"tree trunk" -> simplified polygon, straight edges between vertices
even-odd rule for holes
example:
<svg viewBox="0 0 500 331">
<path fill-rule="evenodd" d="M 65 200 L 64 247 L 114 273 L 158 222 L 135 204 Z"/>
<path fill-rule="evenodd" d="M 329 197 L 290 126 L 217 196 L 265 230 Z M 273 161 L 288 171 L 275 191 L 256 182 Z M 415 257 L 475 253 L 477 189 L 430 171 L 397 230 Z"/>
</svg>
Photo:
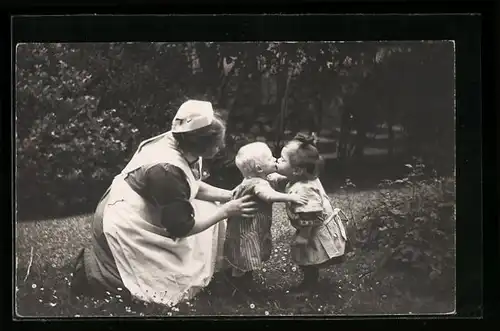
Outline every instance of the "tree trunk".
<svg viewBox="0 0 500 331">
<path fill-rule="evenodd" d="M 345 108 L 341 116 L 341 120 L 340 137 L 338 145 L 338 157 L 340 161 L 345 161 L 348 156 L 348 146 L 351 127 L 350 128 L 351 123 L 350 119 L 351 113 Z"/>
<path fill-rule="evenodd" d="M 317 96 L 314 100 L 314 111 L 312 115 L 311 113 L 311 119 L 310 123 L 309 130 L 310 133 L 314 132 L 319 133 L 322 128 L 321 127 L 321 123 L 323 111 L 323 105 L 322 101 L 321 96 Z"/>
<path fill-rule="evenodd" d="M 353 156 L 358 159 L 361 159 L 364 155 L 364 151 L 367 141 L 366 132 L 367 134 L 366 126 L 361 124 L 356 129 L 357 132 L 356 137 L 356 141 L 355 145 L 354 154 Z"/>
<path fill-rule="evenodd" d="M 389 114 L 388 125 L 387 129 L 388 131 L 388 138 L 387 142 L 388 146 L 388 156 L 389 158 L 393 158 L 394 154 L 394 145 L 395 141 L 394 134 L 393 125 L 392 114 Z"/>
<path fill-rule="evenodd" d="M 285 58 L 285 65 L 281 72 L 280 79 L 278 85 L 278 96 L 277 100 L 280 100 L 279 114 L 272 128 L 275 130 L 275 148 L 274 153 L 279 154 L 282 146 L 282 142 L 284 135 L 284 126 L 286 117 L 287 109 L 287 101 L 288 97 L 289 89 L 292 73 L 289 69 L 288 64 Z"/>
</svg>

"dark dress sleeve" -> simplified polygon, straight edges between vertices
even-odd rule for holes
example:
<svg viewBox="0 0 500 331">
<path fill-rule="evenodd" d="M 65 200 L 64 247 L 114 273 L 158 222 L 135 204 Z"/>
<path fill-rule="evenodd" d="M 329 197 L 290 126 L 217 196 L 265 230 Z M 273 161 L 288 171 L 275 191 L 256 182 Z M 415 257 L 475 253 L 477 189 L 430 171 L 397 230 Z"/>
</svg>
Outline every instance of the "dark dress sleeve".
<svg viewBox="0 0 500 331">
<path fill-rule="evenodd" d="M 149 166 L 145 166 L 138 169 L 128 175 L 126 180 L 133 190 L 135 191 L 150 203 L 161 208 L 161 222 L 171 236 L 177 238 L 185 237 L 191 231 L 195 224 L 193 207 L 190 201 L 190 188 L 184 173 L 177 166 L 166 163 Z"/>
</svg>

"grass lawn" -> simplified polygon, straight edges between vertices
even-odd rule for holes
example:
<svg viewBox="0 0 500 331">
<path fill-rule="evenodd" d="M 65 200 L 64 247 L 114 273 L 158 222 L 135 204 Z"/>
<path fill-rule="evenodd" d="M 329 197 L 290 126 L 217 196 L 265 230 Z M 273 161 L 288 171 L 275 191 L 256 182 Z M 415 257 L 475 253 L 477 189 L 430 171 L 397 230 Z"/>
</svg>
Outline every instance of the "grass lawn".
<svg viewBox="0 0 500 331">
<path fill-rule="evenodd" d="M 454 286 L 436 291 L 431 287 L 422 286 L 411 268 L 385 268 L 380 262 L 384 257 L 383 249 L 368 249 L 357 247 L 342 265 L 321 270 L 321 295 L 298 300 L 287 293 L 287 288 L 302 279 L 298 268 L 290 262 L 288 240 L 293 231 L 286 219 L 282 204 L 276 204 L 274 208 L 273 226 L 272 230 L 275 243 L 273 256 L 256 276 L 266 290 L 250 296 L 243 295 L 215 277 L 211 285 L 191 301 L 170 308 L 151 305 L 123 303 L 118 296 L 99 301 L 89 298 L 69 300 L 70 264 L 80 248 L 89 241 L 90 215 L 76 216 L 63 219 L 38 221 L 18 224 L 16 237 L 17 269 L 15 289 L 17 314 L 22 316 L 51 317 L 139 316 L 158 315 L 164 316 L 209 315 L 326 315 L 395 314 L 450 313 L 454 311 Z M 354 192 L 349 201 L 339 194 L 332 195 L 332 199 L 343 209 L 353 213 L 354 218 L 359 222 L 366 211 L 366 202 L 376 200 L 376 191 Z M 403 191 L 397 194 L 407 194 Z"/>
</svg>

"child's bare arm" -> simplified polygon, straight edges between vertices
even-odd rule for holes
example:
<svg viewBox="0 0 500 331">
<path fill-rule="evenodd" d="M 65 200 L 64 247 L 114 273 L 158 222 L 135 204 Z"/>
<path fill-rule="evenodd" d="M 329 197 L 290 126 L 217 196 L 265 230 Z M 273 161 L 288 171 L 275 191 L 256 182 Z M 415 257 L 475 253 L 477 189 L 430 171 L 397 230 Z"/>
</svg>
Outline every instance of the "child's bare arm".
<svg viewBox="0 0 500 331">
<path fill-rule="evenodd" d="M 255 188 L 255 194 L 261 199 L 268 202 L 291 202 L 299 204 L 303 204 L 307 203 L 307 198 L 304 196 L 296 194 L 287 194 L 278 192 L 269 185 L 260 185 Z"/>
<path fill-rule="evenodd" d="M 272 173 L 267 176 L 267 179 L 268 181 L 275 190 L 282 191 L 284 190 L 287 182 L 288 182 L 288 178 L 277 173 Z"/>
</svg>

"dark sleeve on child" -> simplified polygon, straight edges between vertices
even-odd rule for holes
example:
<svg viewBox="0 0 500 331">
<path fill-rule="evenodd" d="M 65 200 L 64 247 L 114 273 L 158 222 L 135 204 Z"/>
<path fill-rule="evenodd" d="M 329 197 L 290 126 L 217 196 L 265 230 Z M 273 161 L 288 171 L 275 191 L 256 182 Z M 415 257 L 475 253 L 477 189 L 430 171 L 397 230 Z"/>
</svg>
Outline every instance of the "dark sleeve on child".
<svg viewBox="0 0 500 331">
<path fill-rule="evenodd" d="M 195 224 L 193 207 L 190 201 L 190 188 L 188 183 L 182 170 L 177 167 L 167 163 L 145 166 L 138 169 L 127 176 L 127 182 L 136 192 L 152 204 L 161 208 L 161 222 L 171 236 L 177 238 L 185 237 L 191 231 Z"/>
</svg>

